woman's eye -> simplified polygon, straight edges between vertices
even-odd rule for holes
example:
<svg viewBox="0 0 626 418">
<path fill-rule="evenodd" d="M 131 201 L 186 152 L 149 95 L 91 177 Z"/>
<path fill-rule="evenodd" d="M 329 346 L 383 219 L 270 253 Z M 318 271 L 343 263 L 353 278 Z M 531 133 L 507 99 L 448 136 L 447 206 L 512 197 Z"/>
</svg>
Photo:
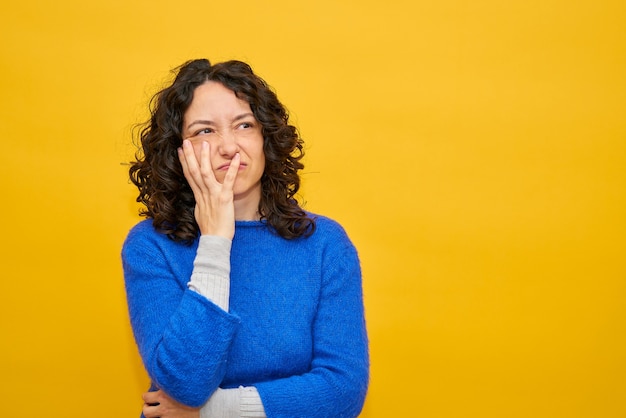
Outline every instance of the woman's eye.
<svg viewBox="0 0 626 418">
<path fill-rule="evenodd" d="M 204 129 L 197 131 L 196 134 L 197 135 L 209 134 L 214 132 L 213 129 L 209 128 L 204 128 Z"/>
<path fill-rule="evenodd" d="M 244 122 L 239 125 L 240 130 L 241 129 L 248 129 L 253 127 L 252 123 L 246 122 Z"/>
</svg>

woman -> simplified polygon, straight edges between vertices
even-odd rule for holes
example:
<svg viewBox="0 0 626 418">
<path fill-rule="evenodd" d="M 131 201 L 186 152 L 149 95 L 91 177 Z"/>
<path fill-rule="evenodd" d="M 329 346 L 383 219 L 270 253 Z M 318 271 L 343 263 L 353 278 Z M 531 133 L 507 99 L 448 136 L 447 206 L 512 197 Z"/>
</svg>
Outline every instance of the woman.
<svg viewBox="0 0 626 418">
<path fill-rule="evenodd" d="M 151 118 L 140 133 L 142 153 L 130 167 L 130 179 L 139 189 L 138 201 L 146 205 L 142 213 L 147 218 L 129 232 L 122 253 L 129 312 L 135 338 L 153 387 L 144 396 L 144 417 L 354 417 L 360 413 L 367 390 L 369 365 L 359 263 L 356 251 L 342 228 L 332 220 L 303 211 L 293 197 L 298 190 L 303 146 L 295 128 L 288 123 L 288 114 L 271 89 L 244 62 L 232 61 L 211 65 L 207 59 L 193 60 L 180 67 L 172 84 L 157 94 L 151 103 Z"/>
</svg>

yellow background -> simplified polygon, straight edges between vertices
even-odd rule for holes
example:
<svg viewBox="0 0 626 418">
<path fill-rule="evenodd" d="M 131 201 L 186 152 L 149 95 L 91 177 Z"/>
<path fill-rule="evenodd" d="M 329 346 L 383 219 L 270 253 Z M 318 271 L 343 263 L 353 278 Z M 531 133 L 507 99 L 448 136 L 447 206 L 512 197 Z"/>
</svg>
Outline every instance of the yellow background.
<svg viewBox="0 0 626 418">
<path fill-rule="evenodd" d="M 371 352 L 371 386 L 362 417 L 626 417 L 626 133 L 626 3 L 620 0 L 286 1 L 53 1 L 23 1 L 3 5 L 0 20 L 0 165 L 2 249 L 0 271 L 0 410 L 3 417 L 137 417 L 147 381 L 129 329 L 119 253 L 126 232 L 139 218 L 124 164 L 132 158 L 131 126 L 144 118 L 147 100 L 168 77 L 170 69 L 193 57 L 246 60 L 276 89 L 308 144 L 302 194 L 308 209 L 334 217 L 345 226 L 361 253 Z"/>
</svg>

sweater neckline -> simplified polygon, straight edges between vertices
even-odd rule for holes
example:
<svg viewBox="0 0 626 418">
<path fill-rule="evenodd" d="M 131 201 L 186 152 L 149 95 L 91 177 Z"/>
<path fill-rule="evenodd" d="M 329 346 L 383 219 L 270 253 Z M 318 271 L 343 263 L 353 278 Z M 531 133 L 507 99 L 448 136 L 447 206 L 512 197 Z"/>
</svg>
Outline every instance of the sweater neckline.
<svg viewBox="0 0 626 418">
<path fill-rule="evenodd" d="M 235 226 L 238 227 L 250 227 L 255 226 L 253 227 L 260 226 L 265 226 L 267 221 L 263 220 L 236 220 L 235 222 Z"/>
</svg>

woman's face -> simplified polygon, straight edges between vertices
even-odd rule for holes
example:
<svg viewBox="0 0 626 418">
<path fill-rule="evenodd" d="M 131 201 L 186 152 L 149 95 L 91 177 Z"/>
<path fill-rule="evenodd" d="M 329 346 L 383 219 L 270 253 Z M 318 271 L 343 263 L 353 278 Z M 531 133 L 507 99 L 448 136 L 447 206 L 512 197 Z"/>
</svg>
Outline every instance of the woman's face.
<svg viewBox="0 0 626 418">
<path fill-rule="evenodd" d="M 248 102 L 237 97 L 234 92 L 220 83 L 212 81 L 208 81 L 196 88 L 191 104 L 184 115 L 182 135 L 184 139 L 189 139 L 193 144 L 196 156 L 200 161 L 200 151 L 202 142 L 207 141 L 210 145 L 210 162 L 216 178 L 219 182 L 223 182 L 225 174 L 235 153 L 240 153 L 241 161 L 234 187 L 234 194 L 235 200 L 246 200 L 248 204 L 257 209 L 261 194 L 261 179 L 265 166 L 265 158 L 263 150 L 263 139 L 261 125 L 256 119 Z"/>
</svg>

